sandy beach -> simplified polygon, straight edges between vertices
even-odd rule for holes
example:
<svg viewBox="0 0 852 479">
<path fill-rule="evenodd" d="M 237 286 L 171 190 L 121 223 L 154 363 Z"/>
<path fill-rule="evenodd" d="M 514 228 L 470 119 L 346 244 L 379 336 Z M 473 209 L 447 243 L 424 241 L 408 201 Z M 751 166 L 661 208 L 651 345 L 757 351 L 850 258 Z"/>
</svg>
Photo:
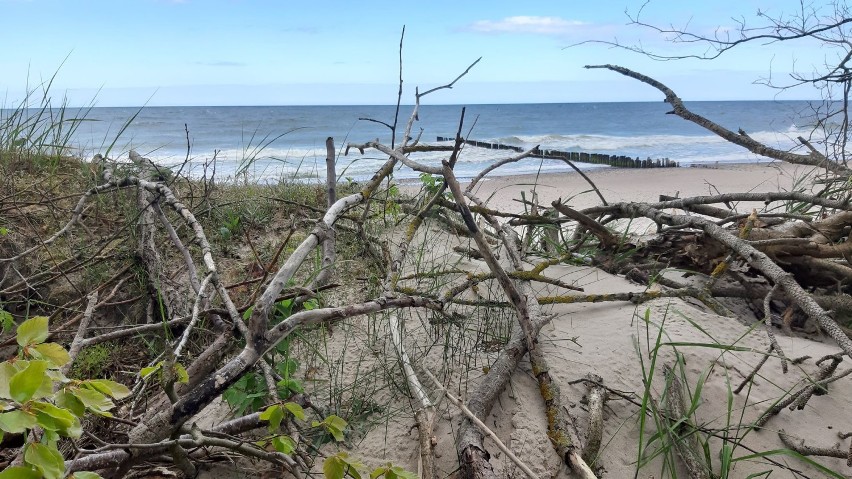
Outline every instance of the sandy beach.
<svg viewBox="0 0 852 479">
<path fill-rule="evenodd" d="M 731 394 L 769 347 L 766 332 L 750 318 L 720 317 L 695 300 L 658 299 L 637 306 L 626 302 L 545 306 L 543 312 L 555 318 L 544 329 L 539 340 L 582 434 L 586 424 L 585 387 L 575 381 L 590 373 L 598 374 L 611 389 L 643 395 L 652 350 L 658 349 L 657 369 L 651 381 L 651 396 L 658 397 L 666 387 L 659 370 L 662 364 L 675 365 L 677 356 L 691 392 L 703 381 L 695 415 L 701 426 L 721 436 L 745 435 L 732 456 L 743 459 L 753 452 L 784 448 L 777 433 L 780 429 L 826 448 L 837 442 L 836 432 L 852 431 L 852 418 L 848 415 L 852 386 L 848 381 L 836 384 L 831 394 L 812 399 L 803 411 L 783 411 L 762 430 L 739 431 L 737 426 L 750 424 L 786 391 L 801 386 L 802 378 L 817 371 L 812 358 L 783 374 L 778 360 L 770 360 L 758 375 L 753 387 L 737 395 Z M 598 169 L 587 174 L 608 201 L 656 201 L 660 194 L 688 196 L 733 192 L 789 191 L 795 180 L 809 173 L 807 169 L 775 164 L 741 164 L 709 168 L 683 168 L 659 170 Z M 526 358 L 485 422 L 541 478 L 571 477 L 548 441 L 543 403 Z M 667 472 L 662 456 L 655 456 L 654 425 L 650 419 L 640 435 L 638 406 L 613 397 L 606 408 L 603 444 L 598 459 L 605 478 L 640 477 L 686 477 L 686 471 Z M 496 352 L 465 348 L 463 334 L 433 325 L 412 313 L 400 313 L 406 324 L 406 347 L 416 362 L 439 374 L 451 390 L 463 397 L 476 386 Z M 570 174 L 539 176 L 494 177 L 478 185 L 476 194 L 494 208 L 521 212 L 520 191 L 530 192 L 534 183 L 542 204 L 561 197 L 577 208 L 595 206 L 600 201 L 580 175 Z M 417 471 L 418 446 L 415 422 L 410 413 L 396 413 L 352 445 L 351 453 L 371 465 L 391 461 Z M 591 267 L 559 265 L 546 269 L 546 275 L 583 288 L 586 293 L 642 292 L 647 288 Z M 435 430 L 436 454 L 442 477 L 453 477 L 459 466 L 454 444 L 461 416 L 456 408 L 441 400 Z M 741 477 L 773 471 L 772 477 L 823 477 L 810 466 L 790 456 L 776 455 L 735 461 L 730 477 Z M 459 243 L 434 226 L 423 230 L 419 242 L 431 246 L 423 261 L 483 270 L 482 264 L 462 258 L 450 248 Z M 780 335 L 779 341 L 789 358 L 808 355 L 815 359 L 838 350 L 831 342 Z M 520 472 L 487 438 L 485 443 L 499 477 L 522 477 Z M 336 350 L 341 351 L 356 338 L 368 336 L 366 323 L 353 324 Z M 816 458 L 818 462 L 838 471 L 847 470 L 844 459 Z M 709 440 L 712 464 L 719 465 L 720 442 Z M 447 340 L 457 344 L 449 349 L 464 359 L 428 345 Z M 364 367 L 362 357 L 345 368 L 351 379 Z M 565 294 L 550 286 L 538 288 L 538 294 Z M 405 398 L 397 395 L 381 398 L 392 403 Z M 653 348 L 659 334 L 664 346 Z M 472 316 L 469 328 L 481 327 Z M 409 271 L 422 270 L 422 266 L 407 265 Z M 493 287 L 482 295 L 498 294 Z M 505 321 L 514 321 L 508 312 Z M 640 445 L 648 448 L 640 455 Z"/>
<path fill-rule="evenodd" d="M 660 195 L 687 197 L 732 192 L 756 192 L 789 190 L 795 179 L 806 175 L 813 169 L 773 162 L 765 163 L 722 164 L 717 166 L 646 169 L 597 168 L 584 172 L 595 184 L 608 202 L 632 201 L 643 202 L 656 202 Z M 522 191 L 529 195 L 534 186 L 542 203 L 547 204 L 558 198 L 566 199 L 574 209 L 582 209 L 600 204 L 600 200 L 580 174 L 570 173 L 550 173 L 541 175 L 491 176 L 480 183 L 475 192 L 482 200 L 489 199 L 489 204 L 498 209 L 516 210 L 520 204 L 513 200 L 519 198 Z"/>
</svg>

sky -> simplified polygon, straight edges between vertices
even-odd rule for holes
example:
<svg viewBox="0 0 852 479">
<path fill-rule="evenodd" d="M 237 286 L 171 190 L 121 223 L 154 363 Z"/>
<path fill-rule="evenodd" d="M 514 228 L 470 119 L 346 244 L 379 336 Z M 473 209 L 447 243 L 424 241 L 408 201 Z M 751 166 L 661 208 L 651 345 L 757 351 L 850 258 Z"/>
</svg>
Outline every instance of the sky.
<svg viewBox="0 0 852 479">
<path fill-rule="evenodd" d="M 779 92 L 753 82 L 770 74 L 783 80 L 792 67 L 809 69 L 808 61 L 821 62 L 827 53 L 816 45 L 748 44 L 712 61 L 687 60 L 662 62 L 599 43 L 579 43 L 589 41 L 615 41 L 673 55 L 696 50 L 672 44 L 652 31 L 631 24 L 625 12 L 638 13 L 645 0 L 549 1 L 401 1 L 309 0 L 305 1 L 197 0 L 0 0 L 0 45 L 0 94 L 6 107 L 18 103 L 27 89 L 34 90 L 55 75 L 51 89 L 53 96 L 66 96 L 72 107 L 94 102 L 98 106 L 394 104 L 398 89 L 400 32 L 405 25 L 403 53 L 404 103 L 411 103 L 415 85 L 423 89 L 450 82 L 479 57 L 483 59 L 452 89 L 435 93 L 428 102 L 437 104 L 638 101 L 662 101 L 662 94 L 648 86 L 608 71 L 583 69 L 586 64 L 614 63 L 648 74 L 672 87 L 684 100 L 811 99 L 818 97 L 810 88 Z M 795 10 L 800 2 L 788 0 L 651 0 L 642 10 L 642 20 L 655 25 L 685 27 L 708 34 L 736 26 L 733 18 L 754 19 L 755 13 L 786 14 Z"/>
</svg>

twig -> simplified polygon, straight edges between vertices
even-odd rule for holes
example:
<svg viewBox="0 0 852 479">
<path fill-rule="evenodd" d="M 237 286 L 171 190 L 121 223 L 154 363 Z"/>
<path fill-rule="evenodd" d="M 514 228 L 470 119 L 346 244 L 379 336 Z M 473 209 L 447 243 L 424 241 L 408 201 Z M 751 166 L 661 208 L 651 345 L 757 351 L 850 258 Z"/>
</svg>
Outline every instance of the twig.
<svg viewBox="0 0 852 479">
<path fill-rule="evenodd" d="M 97 290 L 90 293 L 87 297 L 87 305 L 76 334 L 72 342 L 68 352 L 70 360 L 60 368 L 62 374 L 67 375 L 71 369 L 72 365 L 83 346 L 83 341 L 87 332 L 90 323 L 93 317 L 96 306 L 97 306 L 98 294 Z"/>
<path fill-rule="evenodd" d="M 527 281 L 518 281 L 518 286 L 513 282 L 493 254 L 480 229 L 476 224 L 466 203 L 465 196 L 476 202 L 475 197 L 471 194 L 464 195 L 450 165 L 443 161 L 443 175 L 456 201 L 465 223 L 472 234 L 483 258 L 517 312 L 518 321 L 524 334 L 529 356 L 545 405 L 548 422 L 548 435 L 556 451 L 564 463 L 576 473 L 583 477 L 594 478 L 594 474 L 577 451 L 577 440 L 571 437 L 569 426 L 572 422 L 566 409 L 561 402 L 560 390 L 550 374 L 548 365 L 540 349 L 536 347 L 534 325 L 540 314 L 540 307 Z M 497 231 L 516 270 L 522 268 L 517 246 L 517 234 L 507 226 L 500 227 L 493 218 L 485 216 Z"/>
<path fill-rule="evenodd" d="M 831 361 L 822 366 L 806 386 L 771 405 L 755 422 L 755 426 L 760 427 L 764 426 L 769 419 L 778 413 L 787 406 L 792 405 L 791 410 L 796 408 L 803 409 L 805 404 L 818 388 L 824 389 L 827 385 L 852 373 L 852 368 L 849 369 L 832 377 L 829 377 L 839 363 L 840 355 L 833 355 L 828 357 Z"/>
<path fill-rule="evenodd" d="M 766 331 L 770 341 L 770 351 L 773 350 L 778 354 L 781 360 L 782 368 L 783 373 L 787 374 L 788 368 L 787 359 L 783 351 L 778 343 L 774 333 L 771 318 L 771 304 L 772 296 L 778 291 L 779 287 L 776 283 L 766 296 L 763 303 L 764 309 Z"/>
<path fill-rule="evenodd" d="M 709 467 L 703 459 L 703 449 L 690 419 L 687 415 L 687 409 L 685 405 L 682 385 L 669 366 L 664 365 L 664 374 L 668 381 L 667 394 L 665 401 L 666 412 L 664 416 L 668 425 L 667 430 L 678 454 L 692 479 L 711 479 Z"/>
<path fill-rule="evenodd" d="M 672 113 L 684 119 L 694 123 L 710 131 L 731 143 L 741 146 L 756 154 L 796 164 L 824 167 L 829 170 L 836 173 L 842 173 L 850 171 L 844 165 L 828 160 L 825 156 L 813 149 L 809 155 L 801 155 L 769 147 L 753 139 L 743 132 L 735 133 L 687 109 L 680 98 L 668 87 L 655 79 L 620 66 L 606 64 L 608 65 L 585 65 L 586 69 L 607 69 L 635 79 L 647 84 L 661 91 L 665 96 L 665 101 L 673 107 Z"/>
<path fill-rule="evenodd" d="M 804 439 L 799 439 L 799 437 L 797 442 L 793 437 L 786 433 L 784 429 L 778 430 L 778 436 L 786 447 L 804 456 L 820 456 L 847 459 L 847 465 L 852 466 L 850 463 L 850 452 L 837 447 L 827 448 L 814 447 L 805 445 Z"/>
<path fill-rule="evenodd" d="M 612 233 L 599 223 L 591 218 L 580 212 L 573 209 L 562 203 L 561 198 L 552 202 L 552 207 L 567 217 L 574 220 L 587 229 L 598 238 L 603 248 L 608 249 L 618 245 L 618 241 Z"/>
<path fill-rule="evenodd" d="M 608 389 L 603 386 L 603 378 L 594 374 L 588 373 L 586 380 L 589 416 L 586 440 L 585 444 L 582 450 L 582 457 L 589 464 L 595 464 L 601 445 L 604 425 L 603 416 L 604 409 L 608 396 Z"/>
<path fill-rule="evenodd" d="M 752 370 L 743 380 L 738 387 L 734 390 L 734 394 L 739 394 L 746 385 L 753 380 L 756 375 L 769 358 L 774 349 L 774 345 L 770 345 L 768 350 L 761 359 L 758 363 Z"/>
<path fill-rule="evenodd" d="M 708 220 L 692 216 L 667 214 L 647 204 L 629 203 L 620 203 L 612 206 L 628 215 L 641 215 L 662 224 L 693 227 L 700 229 L 735 252 L 757 270 L 761 272 L 775 284 L 779 284 L 789 298 L 794 302 L 810 317 L 816 320 L 819 324 L 839 345 L 847 355 L 852 355 L 852 343 L 834 319 L 797 283 L 795 279 L 764 253 L 758 250 L 746 242 Z"/>
<path fill-rule="evenodd" d="M 183 349 L 188 341 L 191 332 L 195 324 L 199 318 L 199 312 L 201 303 L 206 301 L 206 290 L 212 277 L 212 274 L 208 274 L 201 282 L 193 306 L 189 322 L 186 327 L 180 340 L 174 350 L 174 356 L 175 360 L 179 359 Z"/>
<path fill-rule="evenodd" d="M 445 388 L 441 382 L 427 369 L 424 368 L 423 371 L 439 391 L 471 421 L 496 444 L 497 447 L 520 469 L 531 479 L 538 479 L 538 476 L 515 455 L 499 438 L 491 429 L 487 426 L 457 398 Z"/>
</svg>

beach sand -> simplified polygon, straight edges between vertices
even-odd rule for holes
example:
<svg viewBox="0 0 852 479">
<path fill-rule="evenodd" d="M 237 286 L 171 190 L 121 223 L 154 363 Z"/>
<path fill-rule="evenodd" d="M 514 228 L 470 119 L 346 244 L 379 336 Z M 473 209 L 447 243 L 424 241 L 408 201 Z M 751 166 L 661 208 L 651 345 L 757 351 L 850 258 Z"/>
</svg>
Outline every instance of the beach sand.
<svg viewBox="0 0 852 479">
<path fill-rule="evenodd" d="M 708 195 L 733 192 L 764 192 L 790 190 L 795 179 L 806 175 L 813 169 L 774 162 L 772 163 L 726 164 L 710 167 L 692 167 L 657 169 L 632 169 L 598 168 L 584 172 L 594 183 L 608 202 L 634 201 L 639 202 L 657 202 L 660 194 L 681 197 Z M 526 193 L 528 199 L 534 184 L 541 204 L 548 204 L 559 197 L 565 199 L 575 210 L 600 205 L 600 199 L 591 189 L 590 185 L 581 175 L 572 172 L 558 174 L 506 176 L 488 177 L 476 187 L 475 194 L 482 200 L 490 198 L 489 204 L 496 209 L 517 211 L 520 207 L 516 200 L 522 191 Z"/>
<path fill-rule="evenodd" d="M 637 306 L 624 302 L 547 306 L 542 311 L 555 317 L 541 332 L 540 343 L 572 414 L 577 418 L 581 436 L 586 427 L 585 386 L 572 382 L 594 372 L 609 388 L 643 395 L 651 354 L 662 326 L 662 343 L 680 343 L 661 347 L 656 372 L 650 386 L 656 399 L 665 387 L 660 374 L 662 364 L 675 364 L 676 351 L 682 356 L 688 391 L 694 392 L 701 379 L 705 379 L 695 415 L 701 425 L 728 437 L 745 434 L 728 426 L 754 421 L 775 400 L 817 369 L 814 359 L 839 351 L 830 341 L 820 342 L 775 332 L 787 357 L 813 356 L 783 375 L 778 359 L 771 359 L 757 377 L 753 388 L 728 396 L 762 356 L 755 351 L 767 351 L 769 342 L 762 325 L 748 326 L 748 318 L 725 318 L 712 313 L 699 302 L 660 298 Z M 656 201 L 660 194 L 688 196 L 733 192 L 789 190 L 809 170 L 775 164 L 750 164 L 718 167 L 639 170 L 601 169 L 587 173 L 608 201 Z M 571 477 L 549 443 L 542 399 L 527 360 L 523 360 L 485 422 L 541 478 Z M 464 397 L 480 380 L 497 351 L 467 347 L 468 336 L 450 326 L 431 323 L 427 314 L 413 311 L 399 313 L 406 322 L 405 346 L 414 361 L 438 374 L 453 392 Z M 852 432 L 852 381 L 833 383 L 830 394 L 812 398 L 803 411 L 784 410 L 762 430 L 748 432 L 733 457 L 783 448 L 776 431 L 781 428 L 815 446 L 829 447 L 839 442 L 837 432 Z M 373 467 L 390 462 L 416 472 L 418 461 L 418 433 L 400 375 L 396 388 L 377 389 L 371 400 L 397 408 L 369 430 L 349 441 L 350 455 Z M 521 212 L 520 191 L 530 191 L 534 182 L 541 202 L 546 204 L 557 198 L 569 199 L 575 209 L 598 205 L 600 201 L 579 174 L 562 174 L 539 177 L 496 177 L 483 182 L 475 192 L 493 208 Z M 605 427 L 599 462 L 608 478 L 635 477 L 640 445 L 639 406 L 612 397 L 604 413 Z M 357 343 L 392 355 L 387 334 L 375 332 L 385 324 L 379 315 L 371 327 L 366 318 L 344 325 L 328 339 L 328 357 L 344 354 L 339 367 L 343 384 L 362 385 L 369 361 L 381 362 L 382 354 L 355 354 Z M 451 265 L 483 271 L 484 265 L 453 253 L 452 246 L 462 243 L 432 226 L 421 228 L 415 262 L 408 261 L 406 272 L 429 270 L 427 265 Z M 639 292 L 646 288 L 592 267 L 559 265 L 546 269 L 546 275 L 582 287 L 586 293 Z M 459 467 L 454 443 L 462 415 L 446 401 L 440 401 L 435 429 L 435 450 L 441 477 L 453 477 Z M 736 461 L 730 477 L 743 477 L 774 469 L 771 477 L 824 477 L 812 467 L 792 457 L 776 455 L 768 459 L 803 472 L 798 476 L 760 458 Z M 642 440 L 648 448 L 638 478 L 673 477 L 665 470 L 662 457 L 652 453 L 660 442 L 650 440 L 657 429 L 649 417 Z M 487 438 L 485 442 L 498 477 L 523 477 L 520 471 Z M 498 318 L 468 317 L 467 329 L 483 334 L 515 320 L 510 310 Z M 814 458 L 818 462 L 840 472 L 850 472 L 843 459 Z M 709 454 L 718 468 L 721 441 L 711 438 Z M 499 290 L 494 286 L 479 288 L 481 297 L 499 297 Z M 719 348 L 689 344 L 733 345 L 746 351 L 726 351 Z M 566 294 L 551 287 L 537 287 L 540 294 Z M 678 470 L 677 477 L 686 477 L 686 471 Z M 732 417 L 727 415 L 730 396 Z M 434 390 L 423 377 L 427 390 Z"/>
</svg>

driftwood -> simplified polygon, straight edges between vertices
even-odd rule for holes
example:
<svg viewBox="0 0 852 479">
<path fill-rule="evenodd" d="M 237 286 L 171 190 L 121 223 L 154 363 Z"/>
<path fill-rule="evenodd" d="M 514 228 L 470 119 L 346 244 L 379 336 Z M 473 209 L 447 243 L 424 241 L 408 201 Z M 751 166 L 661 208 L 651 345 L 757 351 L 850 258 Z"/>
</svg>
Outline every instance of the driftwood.
<svg viewBox="0 0 852 479">
<path fill-rule="evenodd" d="M 733 132 L 704 117 L 697 114 L 687 109 L 680 98 L 668 87 L 662 83 L 645 75 L 617 65 L 586 65 L 586 69 L 608 69 L 645 83 L 661 91 L 665 96 L 665 101 L 671 105 L 673 109 L 671 113 L 694 123 L 708 130 L 731 143 L 742 146 L 753 153 L 791 163 L 825 168 L 836 173 L 844 173 L 850 171 L 844 165 L 828 159 L 812 148 L 808 155 L 797 154 L 769 147 L 753 139 L 745 131 Z M 799 139 L 803 144 L 808 143 L 803 139 Z"/>
</svg>

